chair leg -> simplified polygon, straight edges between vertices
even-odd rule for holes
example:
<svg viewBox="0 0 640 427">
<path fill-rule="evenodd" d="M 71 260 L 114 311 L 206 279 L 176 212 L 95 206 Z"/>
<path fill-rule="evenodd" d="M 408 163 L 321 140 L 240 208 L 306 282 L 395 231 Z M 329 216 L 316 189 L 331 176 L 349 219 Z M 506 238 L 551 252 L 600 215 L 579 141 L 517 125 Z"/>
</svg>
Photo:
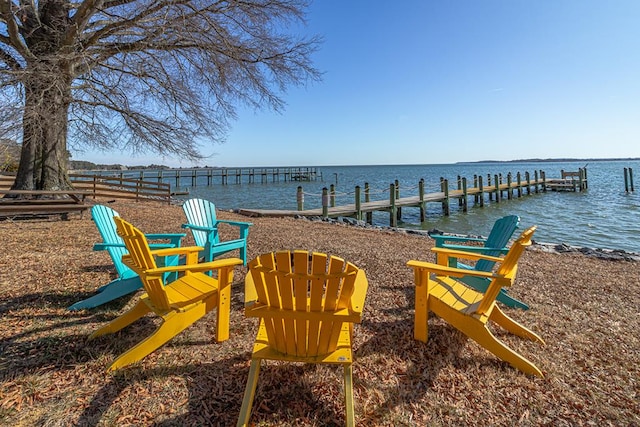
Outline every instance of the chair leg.
<svg viewBox="0 0 640 427">
<path fill-rule="evenodd" d="M 460 330 L 486 349 L 502 360 L 507 362 L 517 369 L 525 373 L 543 377 L 542 372 L 531 362 L 522 356 L 512 350 L 507 346 L 495 338 L 495 336 L 481 323 L 467 324 L 466 326 Z"/>
<path fill-rule="evenodd" d="M 166 343 L 196 321 L 203 315 L 191 310 L 186 312 L 172 312 L 164 318 L 162 324 L 148 337 L 116 358 L 108 368 L 107 371 L 112 371 L 138 361 L 142 359 Z"/>
<path fill-rule="evenodd" d="M 139 300 L 135 306 L 112 321 L 94 332 L 90 335 L 89 339 L 92 339 L 102 335 L 117 332 L 150 312 L 149 307 L 145 304 L 143 300 Z"/>
<path fill-rule="evenodd" d="M 260 368 L 261 359 L 252 359 L 246 386 L 243 399 L 239 417 L 237 424 L 237 427 L 242 427 L 247 426 L 249 421 L 253 402 L 257 385 Z"/>
<path fill-rule="evenodd" d="M 139 277 L 133 277 L 128 279 L 117 279 L 100 288 L 96 294 L 86 299 L 77 302 L 67 308 L 68 310 L 72 311 L 91 308 L 101 305 L 114 300 L 120 297 L 134 292 L 143 287 Z"/>
<path fill-rule="evenodd" d="M 219 271 L 218 283 L 219 287 L 217 296 L 216 325 L 216 341 L 221 342 L 229 339 L 230 321 L 231 289 L 232 272 L 226 271 Z"/>
<path fill-rule="evenodd" d="M 520 324 L 508 316 L 497 306 L 496 306 L 490 315 L 489 319 L 502 327 L 506 330 L 518 336 L 545 344 L 544 340 L 538 335 L 529 329 Z"/>
<path fill-rule="evenodd" d="M 353 400 L 353 394 L 352 371 L 352 365 L 344 365 L 344 391 L 345 397 L 346 419 L 346 427 L 353 427 L 355 424 L 355 420 Z"/>
<path fill-rule="evenodd" d="M 239 256 L 242 260 L 243 261 L 243 265 L 246 266 L 247 261 L 246 260 L 247 256 L 247 252 L 246 243 L 245 246 L 241 247 L 239 250 Z"/>
<path fill-rule="evenodd" d="M 415 302 L 414 325 L 414 337 L 415 339 L 426 343 L 428 339 L 428 314 L 429 308 L 428 301 L 429 297 L 427 272 L 419 270 L 415 272 L 415 281 L 416 285 L 415 290 Z"/>
</svg>

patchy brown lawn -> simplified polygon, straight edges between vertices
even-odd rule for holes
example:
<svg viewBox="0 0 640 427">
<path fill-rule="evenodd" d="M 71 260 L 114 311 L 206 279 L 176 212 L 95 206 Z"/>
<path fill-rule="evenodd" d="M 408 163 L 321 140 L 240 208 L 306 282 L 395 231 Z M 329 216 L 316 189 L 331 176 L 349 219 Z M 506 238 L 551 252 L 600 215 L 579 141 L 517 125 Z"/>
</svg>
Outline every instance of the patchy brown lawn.
<svg viewBox="0 0 640 427">
<path fill-rule="evenodd" d="M 336 254 L 365 269 L 370 285 L 363 321 L 355 330 L 354 392 L 357 424 L 371 426 L 456 425 L 640 425 L 640 262 L 607 261 L 578 254 L 553 254 L 530 250 L 521 259 L 518 280 L 510 293 L 532 305 L 528 312 L 506 309 L 510 315 L 545 338 L 546 347 L 495 330 L 501 339 L 535 363 L 546 374 L 543 380 L 516 371 L 437 318 L 430 319 L 430 341 L 426 344 L 413 340 L 413 275 L 405 263 L 411 259 L 431 259 L 432 240 L 428 237 L 293 219 L 254 218 L 249 239 L 249 258 L 268 251 L 298 248 Z M 22 426 L 235 425 L 241 404 L 257 320 L 244 318 L 242 306 L 245 268 L 236 269 L 230 340 L 215 344 L 213 312 L 140 362 L 110 375 L 104 371 L 112 359 L 152 332 L 156 320 L 147 317 L 118 333 L 87 341 L 89 334 L 136 302 L 135 294 L 91 310 L 70 313 L 65 307 L 91 294 L 114 275 L 108 254 L 90 250 L 100 237 L 88 214 L 82 220 L 0 221 L 0 424 Z M 267 363 L 261 373 L 251 421 L 260 426 L 306 426 L 343 425 L 344 421 L 341 370 L 336 367 Z M 152 203 L 115 202 L 111 207 L 145 232 L 182 232 L 182 208 Z M 220 218 L 249 220 L 231 213 L 219 212 Z"/>
</svg>

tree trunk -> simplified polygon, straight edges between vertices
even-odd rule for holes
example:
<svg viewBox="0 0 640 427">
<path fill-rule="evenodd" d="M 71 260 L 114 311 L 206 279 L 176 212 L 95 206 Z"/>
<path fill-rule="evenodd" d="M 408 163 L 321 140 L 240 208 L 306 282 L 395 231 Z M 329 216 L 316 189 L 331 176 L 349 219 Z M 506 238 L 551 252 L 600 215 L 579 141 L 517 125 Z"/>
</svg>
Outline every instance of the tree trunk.
<svg viewBox="0 0 640 427">
<path fill-rule="evenodd" d="M 71 97 L 71 80 L 65 72 L 66 67 L 58 61 L 48 61 L 44 60 L 34 65 L 28 64 L 32 69 L 24 81 L 25 99 L 25 106 L 23 118 L 23 141 L 20 161 L 15 182 L 12 189 L 31 190 L 54 190 L 67 189 L 72 187 L 67 174 L 68 153 L 67 148 L 67 138 L 68 110 Z"/>
</svg>

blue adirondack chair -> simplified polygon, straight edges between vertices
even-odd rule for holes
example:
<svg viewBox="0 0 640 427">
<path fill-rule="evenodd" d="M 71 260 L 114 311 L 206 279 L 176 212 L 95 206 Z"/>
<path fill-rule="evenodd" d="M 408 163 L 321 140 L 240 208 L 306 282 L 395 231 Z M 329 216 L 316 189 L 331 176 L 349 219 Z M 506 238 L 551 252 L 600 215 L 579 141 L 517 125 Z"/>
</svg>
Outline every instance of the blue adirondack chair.
<svg viewBox="0 0 640 427">
<path fill-rule="evenodd" d="M 247 222 L 220 220 L 216 218 L 216 213 L 215 206 L 211 201 L 195 198 L 186 201 L 183 205 L 183 210 L 187 218 L 187 222 L 181 226 L 191 230 L 196 246 L 205 247 L 202 255 L 206 262 L 213 261 L 216 256 L 238 249 L 239 255 L 245 266 L 247 257 L 247 239 L 249 231 L 249 227 L 254 224 Z M 233 226 L 239 227 L 239 238 L 234 240 L 221 241 L 218 228 L 219 224 L 227 224 Z"/>
<path fill-rule="evenodd" d="M 133 292 L 141 288 L 142 284 L 139 276 L 122 262 L 122 256 L 128 254 L 127 250 L 122 239 L 117 233 L 113 218 L 120 215 L 114 210 L 104 205 L 94 205 L 91 211 L 92 218 L 104 242 L 95 244 L 93 248 L 94 251 L 107 250 L 112 260 L 117 274 L 117 278 L 97 289 L 97 293 L 68 307 L 69 310 L 77 310 L 91 308 L 98 306 Z M 147 239 L 160 240 L 168 240 L 168 243 L 157 243 L 149 245 L 154 249 L 180 247 L 181 239 L 187 235 L 179 232 L 179 234 L 146 234 Z M 160 260 L 162 265 L 178 265 L 178 256 L 170 256 Z"/>
<path fill-rule="evenodd" d="M 495 262 L 486 260 L 479 260 L 473 267 L 460 262 L 455 258 L 446 256 L 446 250 L 458 250 L 492 256 L 499 256 L 509 251 L 506 246 L 517 228 L 520 220 L 517 215 L 510 215 L 498 219 L 494 224 L 488 238 L 479 238 L 445 235 L 430 235 L 434 238 L 436 246 L 433 250 L 441 259 L 447 259 L 450 267 L 487 272 L 491 271 L 494 266 Z M 491 280 L 471 276 L 466 276 L 459 279 L 477 291 L 486 292 Z M 503 288 L 496 299 L 509 307 L 528 309 L 528 305 L 514 298 Z M 468 246 L 463 243 L 470 243 L 483 244 L 480 246 Z"/>
</svg>

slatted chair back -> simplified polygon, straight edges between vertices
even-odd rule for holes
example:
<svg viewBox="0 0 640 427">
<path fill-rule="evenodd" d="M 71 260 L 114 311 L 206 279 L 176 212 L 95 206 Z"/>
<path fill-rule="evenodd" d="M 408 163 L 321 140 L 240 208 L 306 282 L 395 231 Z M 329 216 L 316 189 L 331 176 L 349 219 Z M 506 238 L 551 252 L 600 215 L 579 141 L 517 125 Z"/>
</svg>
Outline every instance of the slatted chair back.
<svg viewBox="0 0 640 427">
<path fill-rule="evenodd" d="M 194 198 L 186 201 L 183 205 L 183 209 L 188 223 L 202 227 L 210 227 L 214 229 L 210 242 L 214 245 L 220 242 L 220 239 L 217 228 L 217 221 L 215 204 L 207 200 Z M 210 234 L 208 231 L 192 228 L 191 230 L 196 246 L 200 246 L 205 247 Z"/>
<path fill-rule="evenodd" d="M 344 322 L 359 322 L 362 308 L 353 306 L 352 300 L 355 290 L 356 279 L 360 271 L 356 266 L 337 257 L 319 253 L 311 253 L 305 251 L 266 253 L 253 260 L 249 265 L 251 278 L 257 295 L 257 300 L 251 311 L 256 315 L 262 315 L 264 321 L 270 346 L 284 355 L 311 357 L 326 354 L 336 350 L 341 329 Z M 366 288 L 357 290 L 359 294 L 366 293 Z M 257 307 L 269 308 L 262 311 Z"/>
<path fill-rule="evenodd" d="M 118 234 L 114 220 L 114 217 L 119 217 L 119 213 L 107 206 L 101 205 L 94 205 L 91 210 L 91 216 L 101 236 L 104 243 L 109 244 L 105 247 L 112 260 L 118 276 L 123 277 L 133 276 L 136 274 L 122 262 L 122 257 L 128 253 L 123 240 Z"/>
<path fill-rule="evenodd" d="M 502 248 L 506 247 L 513 234 L 518 227 L 519 223 L 519 217 L 516 215 L 508 215 L 497 220 L 494 224 L 491 231 L 486 240 L 485 247 L 496 248 Z M 495 262 L 486 260 L 479 260 L 473 268 L 478 271 L 491 271 L 495 264 Z M 482 252 L 486 255 L 498 256 L 502 253 L 498 250 Z"/>
<path fill-rule="evenodd" d="M 247 243 L 249 228 L 252 224 L 248 222 L 225 220 L 217 219 L 215 206 L 211 201 L 200 199 L 189 199 L 182 206 L 188 222 L 181 227 L 190 229 L 192 233 L 196 245 L 204 248 L 201 254 L 206 261 L 211 261 L 223 254 L 237 250 L 239 251 L 239 256 L 245 265 L 247 260 Z M 219 232 L 219 224 L 225 224 L 230 227 L 237 227 L 238 233 L 238 238 L 230 240 L 221 240 Z"/>
<path fill-rule="evenodd" d="M 118 234 L 122 238 L 129 253 L 124 259 L 128 266 L 140 276 L 144 288 L 153 304 L 159 309 L 170 309 L 170 305 L 168 297 L 164 287 L 163 275 L 159 274 L 147 275 L 147 270 L 157 269 L 157 265 L 149 247 L 146 237 L 142 232 L 131 224 L 123 220 L 119 217 L 114 217 Z"/>
<path fill-rule="evenodd" d="M 514 242 L 496 271 L 497 278 L 493 279 L 476 311 L 479 314 L 486 314 L 495 306 L 495 301 L 503 287 L 509 287 L 514 283 L 517 271 L 518 261 L 526 247 L 531 245 L 531 241 L 537 226 L 532 226 L 524 231 Z"/>
</svg>

